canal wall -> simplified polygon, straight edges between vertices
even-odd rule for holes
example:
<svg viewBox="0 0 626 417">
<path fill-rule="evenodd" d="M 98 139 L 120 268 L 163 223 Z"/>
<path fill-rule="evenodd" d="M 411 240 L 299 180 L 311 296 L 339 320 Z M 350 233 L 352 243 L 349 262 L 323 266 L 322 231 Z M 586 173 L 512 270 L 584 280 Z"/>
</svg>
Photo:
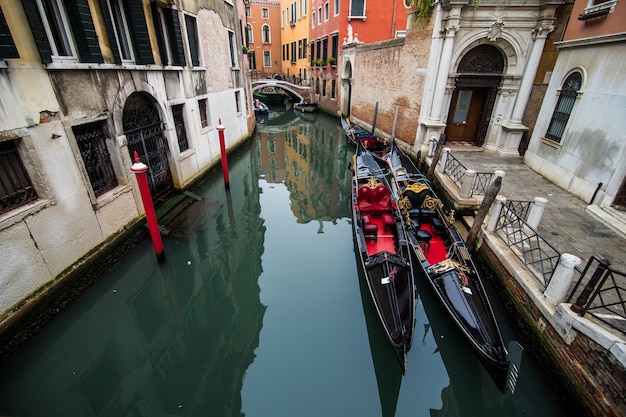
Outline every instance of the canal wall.
<svg viewBox="0 0 626 417">
<path fill-rule="evenodd" d="M 140 214 L 131 219 L 116 231 L 91 249 L 58 274 L 23 296 L 14 299 L 14 304 L 0 306 L 0 360 L 7 357 L 26 342 L 42 327 L 52 319 L 122 257 L 135 245 L 149 234 L 145 214 Z M 193 197 L 187 196 L 180 192 L 156 208 L 156 214 L 160 225 L 165 227 L 172 219 L 193 201 Z M 191 188 L 220 169 L 221 158 L 216 158 L 199 174 L 186 184 L 185 189 Z M 228 150 L 229 157 L 250 140 L 255 130 L 251 130 L 248 134 L 240 137 L 229 145 Z M 255 124 L 251 127 L 256 128 Z"/>
<path fill-rule="evenodd" d="M 509 249 L 496 237 L 486 233 L 477 257 L 493 272 L 490 280 L 499 294 L 498 298 L 506 310 L 508 319 L 514 326 L 522 339 L 526 354 L 530 355 L 546 375 L 546 381 L 557 393 L 561 393 L 564 405 L 570 409 L 571 415 L 580 415 L 614 417 L 626 415 L 624 367 L 612 352 L 592 338 L 571 328 L 567 329 L 564 323 L 576 319 L 566 304 L 551 308 L 542 303 L 542 290 L 535 279 L 518 260 L 505 253 Z M 601 328 L 595 328 L 596 332 L 602 333 Z M 545 315 L 547 308 L 551 314 Z M 565 316 L 571 316 L 561 320 Z"/>
</svg>

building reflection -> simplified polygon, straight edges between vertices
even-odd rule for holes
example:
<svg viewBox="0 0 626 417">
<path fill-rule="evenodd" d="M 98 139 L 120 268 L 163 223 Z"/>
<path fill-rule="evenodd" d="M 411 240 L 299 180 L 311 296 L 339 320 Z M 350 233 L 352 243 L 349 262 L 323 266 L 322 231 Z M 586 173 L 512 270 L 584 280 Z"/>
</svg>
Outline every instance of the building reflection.
<svg viewBox="0 0 626 417">
<path fill-rule="evenodd" d="M 299 122 L 279 131 L 260 127 L 257 134 L 258 144 L 258 157 L 261 173 L 265 175 L 265 180 L 271 183 L 283 182 L 290 192 L 291 210 L 299 223 L 306 223 L 310 221 L 333 221 L 337 219 L 350 216 L 349 205 L 344 203 L 350 199 L 350 173 L 348 165 L 349 158 L 347 154 L 353 151 L 348 143 L 337 119 L 324 115 L 319 115 L 315 121 L 306 123 Z"/>
<path fill-rule="evenodd" d="M 21 415 L 148 416 L 205 415 L 240 416 L 243 375 L 253 360 L 266 307 L 260 303 L 258 279 L 261 273 L 264 231 L 260 210 L 256 167 L 247 156 L 231 167 L 230 192 L 219 181 L 199 192 L 204 199 L 193 204 L 170 225 L 171 231 L 165 240 L 166 263 L 158 264 L 148 241 L 128 251 L 124 258 L 25 347 L 1 368 L 4 377 L 0 382 L 0 414 Z"/>
</svg>

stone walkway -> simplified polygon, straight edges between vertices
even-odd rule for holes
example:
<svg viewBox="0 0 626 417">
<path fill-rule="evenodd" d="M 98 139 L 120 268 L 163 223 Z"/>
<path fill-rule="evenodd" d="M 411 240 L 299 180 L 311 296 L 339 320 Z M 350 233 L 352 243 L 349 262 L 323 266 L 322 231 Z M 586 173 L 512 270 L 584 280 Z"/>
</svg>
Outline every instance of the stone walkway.
<svg viewBox="0 0 626 417">
<path fill-rule="evenodd" d="M 539 234 L 562 253 L 569 253 L 579 257 L 582 261 L 580 268 L 584 268 L 591 256 L 609 259 L 612 267 L 626 273 L 626 239 L 618 232 L 590 213 L 587 209 L 588 204 L 577 197 L 564 190 L 523 164 L 522 157 L 505 157 L 485 152 L 451 148 L 451 152 L 466 168 L 481 172 L 505 171 L 500 194 L 510 200 L 522 200 L 533 201 L 535 197 L 543 197 L 549 200 L 538 228 Z"/>
</svg>

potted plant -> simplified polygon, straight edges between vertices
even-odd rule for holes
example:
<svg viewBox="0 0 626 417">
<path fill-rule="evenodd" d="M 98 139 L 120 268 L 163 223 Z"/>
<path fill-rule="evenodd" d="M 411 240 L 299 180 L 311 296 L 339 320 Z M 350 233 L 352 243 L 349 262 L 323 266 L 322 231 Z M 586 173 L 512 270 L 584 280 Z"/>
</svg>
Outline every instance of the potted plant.
<svg viewBox="0 0 626 417">
<path fill-rule="evenodd" d="M 331 56 L 329 57 L 328 57 L 326 61 L 328 65 L 334 66 L 336 63 L 336 58 Z"/>
</svg>

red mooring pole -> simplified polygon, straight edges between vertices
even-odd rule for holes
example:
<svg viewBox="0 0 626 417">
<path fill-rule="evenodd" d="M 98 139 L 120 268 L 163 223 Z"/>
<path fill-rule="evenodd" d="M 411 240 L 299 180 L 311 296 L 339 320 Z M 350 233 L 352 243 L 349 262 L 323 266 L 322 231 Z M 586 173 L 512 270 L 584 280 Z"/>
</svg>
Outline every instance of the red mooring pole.
<svg viewBox="0 0 626 417">
<path fill-rule="evenodd" d="M 228 166 L 227 157 L 227 153 L 225 144 L 224 133 L 225 127 L 223 126 L 220 117 L 219 122 L 217 128 L 219 135 L 221 155 L 221 160 L 224 179 L 225 187 L 229 188 Z"/>
<path fill-rule="evenodd" d="M 142 163 L 139 159 L 138 153 L 135 150 L 134 157 L 135 162 L 130 169 L 134 173 L 135 173 L 145 212 L 150 234 L 157 258 L 159 262 L 164 261 L 165 257 L 163 246 L 157 219 L 152 200 L 146 173 L 148 169 L 148 166 Z"/>
</svg>

